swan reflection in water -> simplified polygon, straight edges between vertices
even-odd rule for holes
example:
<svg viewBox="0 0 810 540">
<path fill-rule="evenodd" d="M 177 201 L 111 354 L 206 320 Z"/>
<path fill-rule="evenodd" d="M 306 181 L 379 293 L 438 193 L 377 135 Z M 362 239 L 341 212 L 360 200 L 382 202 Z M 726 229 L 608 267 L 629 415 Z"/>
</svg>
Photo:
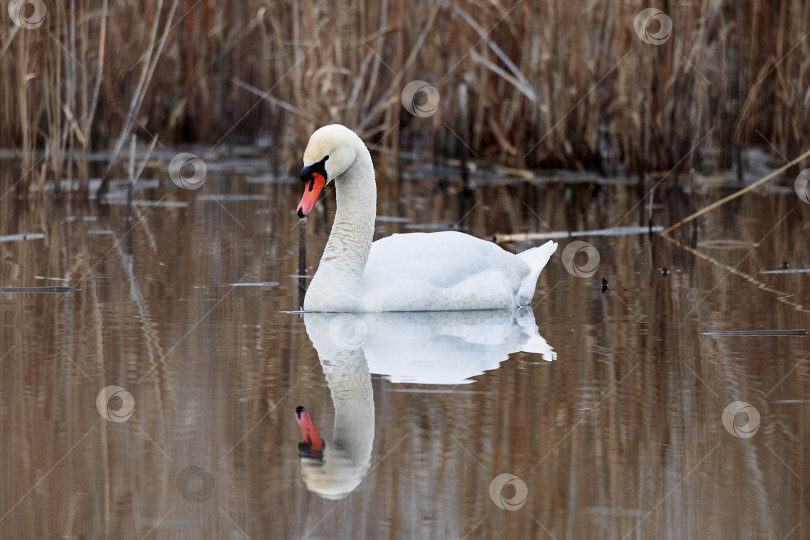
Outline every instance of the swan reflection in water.
<svg viewBox="0 0 810 540">
<path fill-rule="evenodd" d="M 296 419 L 301 429 L 303 441 L 299 445 L 303 479 L 307 489 L 327 499 L 340 500 L 357 487 L 369 470 L 374 437 L 374 407 L 371 373 L 378 374 L 395 383 L 458 385 L 474 382 L 470 378 L 497 367 L 513 352 L 537 353 L 544 361 L 553 361 L 557 354 L 539 334 L 532 310 L 526 307 L 514 310 L 388 313 L 306 313 L 304 317 L 306 330 L 318 354 L 335 409 L 332 442 L 325 442 L 308 411 L 299 405 L 296 410 Z"/>
</svg>

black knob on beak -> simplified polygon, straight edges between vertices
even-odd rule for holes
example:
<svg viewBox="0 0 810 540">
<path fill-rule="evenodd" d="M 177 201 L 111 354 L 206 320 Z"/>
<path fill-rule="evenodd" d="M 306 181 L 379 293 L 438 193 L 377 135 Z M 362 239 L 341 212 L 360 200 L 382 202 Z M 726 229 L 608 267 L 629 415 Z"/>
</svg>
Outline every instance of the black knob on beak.
<svg viewBox="0 0 810 540">
<path fill-rule="evenodd" d="M 306 182 L 311 181 L 313 173 L 318 173 L 326 179 L 328 179 L 327 173 L 325 169 L 325 163 L 329 157 L 328 155 L 321 160 L 308 166 L 304 166 L 301 171 L 300 177 L 301 181 Z"/>
</svg>

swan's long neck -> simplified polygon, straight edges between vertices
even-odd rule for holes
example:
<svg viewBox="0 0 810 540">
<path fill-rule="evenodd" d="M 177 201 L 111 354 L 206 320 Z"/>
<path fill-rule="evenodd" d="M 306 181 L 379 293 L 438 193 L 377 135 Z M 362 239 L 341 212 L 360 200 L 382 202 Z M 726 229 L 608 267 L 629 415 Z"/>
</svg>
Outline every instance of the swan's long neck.
<svg viewBox="0 0 810 540">
<path fill-rule="evenodd" d="M 376 187 L 374 170 L 369 152 L 364 145 L 357 149 L 357 157 L 354 163 L 335 180 L 336 202 L 337 210 L 332 230 L 316 273 L 309 288 L 307 297 L 331 299 L 336 305 L 307 306 L 305 301 L 305 309 L 315 309 L 329 311 L 354 311 L 362 309 L 361 301 L 362 297 L 361 280 L 369 254 L 373 238 L 376 214 Z M 320 288 L 329 290 L 328 294 L 316 292 Z"/>
</svg>

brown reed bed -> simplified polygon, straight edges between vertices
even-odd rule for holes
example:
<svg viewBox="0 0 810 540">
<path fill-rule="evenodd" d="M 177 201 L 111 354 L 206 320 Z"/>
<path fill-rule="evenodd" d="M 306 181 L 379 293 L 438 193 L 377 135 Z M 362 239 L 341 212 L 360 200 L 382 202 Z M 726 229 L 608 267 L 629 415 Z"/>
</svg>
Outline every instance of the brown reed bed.
<svg viewBox="0 0 810 540">
<path fill-rule="evenodd" d="M 163 145 L 192 142 L 214 146 L 270 140 L 274 159 L 294 169 L 310 131 L 322 124 L 341 121 L 398 161 L 398 149 L 421 150 L 427 158 L 471 158 L 515 167 L 592 169 L 604 174 L 642 174 L 671 169 L 741 169 L 741 149 L 752 144 L 767 147 L 776 161 L 783 164 L 805 150 L 810 128 L 810 4 L 801 0 L 657 4 L 672 20 L 671 37 L 659 47 L 643 42 L 634 31 L 634 18 L 646 5 L 636 2 L 563 3 L 553 0 L 475 3 L 461 0 L 446 2 L 389 0 L 349 3 L 309 0 L 218 2 L 211 0 L 81 0 L 46 3 L 48 13 L 39 29 L 21 29 L 7 17 L 9 0 L 0 0 L 0 148 L 14 148 L 18 195 L 58 178 L 78 179 L 80 197 L 90 176 L 125 175 L 118 156 L 134 132 L 142 142 L 157 136 Z M 440 107 L 424 119 L 407 113 L 399 97 L 408 81 L 427 81 L 440 91 Z M 90 151 L 109 151 L 109 167 L 91 172 L 88 157 Z"/>
</svg>

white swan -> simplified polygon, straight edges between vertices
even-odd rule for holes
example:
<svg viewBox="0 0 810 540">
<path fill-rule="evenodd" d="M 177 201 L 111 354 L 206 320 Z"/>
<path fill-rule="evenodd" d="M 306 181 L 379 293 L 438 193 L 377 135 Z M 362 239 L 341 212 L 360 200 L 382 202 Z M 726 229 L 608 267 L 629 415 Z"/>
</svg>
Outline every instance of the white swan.
<svg viewBox="0 0 810 540">
<path fill-rule="evenodd" d="M 337 209 L 333 227 L 317 271 L 308 288 L 303 306 L 306 311 L 335 312 L 429 311 L 499 309 L 526 305 L 531 302 L 539 274 L 558 245 L 552 241 L 515 255 L 490 242 L 457 232 L 397 234 L 372 243 L 376 216 L 376 189 L 374 168 L 369 151 L 359 136 L 344 126 L 335 124 L 322 127 L 313 133 L 305 150 L 301 178 L 307 184 L 297 212 L 301 218 L 311 211 L 323 187 L 331 181 L 335 182 Z"/>
</svg>

